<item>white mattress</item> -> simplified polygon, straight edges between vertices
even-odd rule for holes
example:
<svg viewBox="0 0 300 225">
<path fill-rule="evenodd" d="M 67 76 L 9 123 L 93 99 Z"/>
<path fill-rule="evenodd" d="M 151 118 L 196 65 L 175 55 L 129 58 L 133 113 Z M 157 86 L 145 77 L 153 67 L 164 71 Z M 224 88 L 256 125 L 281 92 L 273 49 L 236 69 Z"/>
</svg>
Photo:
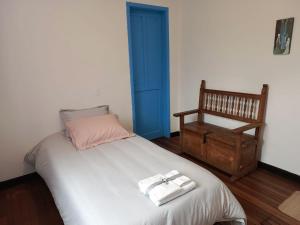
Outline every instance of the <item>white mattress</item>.
<svg viewBox="0 0 300 225">
<path fill-rule="evenodd" d="M 79 151 L 74 148 L 71 142 L 64 137 L 62 133 L 57 133 L 48 137 L 35 147 L 32 152 L 27 154 L 26 159 L 34 164 L 37 172 L 41 175 L 46 182 L 54 198 L 65 225 L 209 225 L 219 221 L 230 220 L 237 224 L 245 224 L 245 214 L 239 203 L 226 186 L 217 178 L 207 170 L 189 161 L 166 150 L 141 137 L 137 136 L 101 145 L 89 150 Z M 137 182 L 142 179 L 158 173 L 166 173 L 174 168 L 197 182 L 197 188 L 190 192 L 158 208 L 138 190 Z"/>
</svg>

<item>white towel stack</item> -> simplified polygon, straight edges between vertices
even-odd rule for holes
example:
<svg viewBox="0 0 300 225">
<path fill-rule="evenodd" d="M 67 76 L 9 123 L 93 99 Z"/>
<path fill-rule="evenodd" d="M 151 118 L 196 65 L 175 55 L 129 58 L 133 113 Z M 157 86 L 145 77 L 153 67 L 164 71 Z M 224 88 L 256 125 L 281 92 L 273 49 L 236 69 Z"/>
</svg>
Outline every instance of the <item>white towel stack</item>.
<svg viewBox="0 0 300 225">
<path fill-rule="evenodd" d="M 173 170 L 168 173 L 164 175 L 160 174 L 141 180 L 138 184 L 141 192 L 150 198 L 157 207 L 172 200 L 192 190 L 196 187 L 196 183 L 186 176 L 182 175 L 176 170 Z"/>
<path fill-rule="evenodd" d="M 164 182 L 164 179 L 169 179 L 171 180 L 176 178 L 179 174 L 180 173 L 176 170 L 173 170 L 164 175 L 160 174 L 158 174 L 156 175 L 142 180 L 138 182 L 139 188 L 140 190 L 143 194 L 148 195 L 149 190 L 160 184 Z"/>
</svg>

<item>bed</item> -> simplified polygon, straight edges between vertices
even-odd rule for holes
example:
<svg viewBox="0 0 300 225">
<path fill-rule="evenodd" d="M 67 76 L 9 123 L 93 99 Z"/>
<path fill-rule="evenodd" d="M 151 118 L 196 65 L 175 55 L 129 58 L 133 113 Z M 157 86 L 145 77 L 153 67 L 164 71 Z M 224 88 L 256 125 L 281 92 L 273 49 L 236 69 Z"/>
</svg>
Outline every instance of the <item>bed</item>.
<svg viewBox="0 0 300 225">
<path fill-rule="evenodd" d="M 246 224 L 246 216 L 241 206 L 226 186 L 216 177 L 208 171 L 190 161 L 172 153 L 139 136 L 132 137 L 100 145 L 88 150 L 77 151 L 69 140 L 60 131 L 44 139 L 30 152 L 26 155 L 25 159 L 34 165 L 37 172 L 47 183 L 65 225 L 210 225 L 220 221 L 231 221 L 230 224 Z M 137 181 L 158 173 L 165 173 L 173 169 L 176 169 L 196 181 L 198 188 L 164 205 L 157 207 L 138 190 Z"/>
</svg>

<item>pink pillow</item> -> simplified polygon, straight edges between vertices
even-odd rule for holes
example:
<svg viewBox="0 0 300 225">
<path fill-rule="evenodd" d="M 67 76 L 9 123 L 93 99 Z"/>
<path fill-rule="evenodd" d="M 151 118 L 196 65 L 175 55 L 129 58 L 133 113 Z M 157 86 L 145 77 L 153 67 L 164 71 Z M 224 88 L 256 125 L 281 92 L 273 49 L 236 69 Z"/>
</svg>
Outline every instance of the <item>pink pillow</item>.
<svg viewBox="0 0 300 225">
<path fill-rule="evenodd" d="M 130 133 L 124 128 L 122 126 L 118 120 L 115 115 L 107 114 L 108 115 L 103 115 L 84 118 L 77 119 L 70 121 L 66 122 L 66 127 L 69 133 L 73 143 L 76 148 L 81 150 L 90 148 L 103 143 L 112 142 L 112 141 L 130 137 Z"/>
</svg>

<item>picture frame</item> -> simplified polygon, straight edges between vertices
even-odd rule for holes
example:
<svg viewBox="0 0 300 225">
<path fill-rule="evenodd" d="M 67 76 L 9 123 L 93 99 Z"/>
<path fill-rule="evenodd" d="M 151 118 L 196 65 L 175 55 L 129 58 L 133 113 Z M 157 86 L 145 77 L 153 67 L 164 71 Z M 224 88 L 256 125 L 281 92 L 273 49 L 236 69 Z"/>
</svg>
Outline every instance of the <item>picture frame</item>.
<svg viewBox="0 0 300 225">
<path fill-rule="evenodd" d="M 293 17 L 291 18 L 281 19 L 276 21 L 275 35 L 274 39 L 274 43 L 273 54 L 276 55 L 286 55 L 290 54 L 292 39 L 293 29 L 294 23 L 294 19 Z"/>
</svg>

